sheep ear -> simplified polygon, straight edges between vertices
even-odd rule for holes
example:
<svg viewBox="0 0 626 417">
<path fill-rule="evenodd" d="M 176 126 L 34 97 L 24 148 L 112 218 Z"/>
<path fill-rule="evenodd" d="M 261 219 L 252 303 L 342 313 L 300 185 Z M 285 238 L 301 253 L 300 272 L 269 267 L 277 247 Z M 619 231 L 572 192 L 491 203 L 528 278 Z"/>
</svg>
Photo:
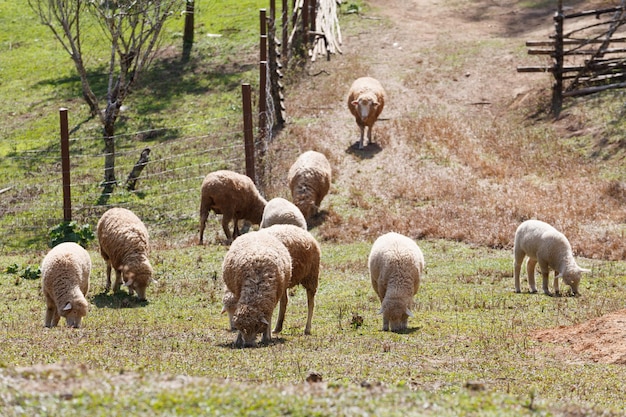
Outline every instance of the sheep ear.
<svg viewBox="0 0 626 417">
<path fill-rule="evenodd" d="M 378 310 L 377 314 L 383 314 L 383 310 L 382 307 Z"/>
<path fill-rule="evenodd" d="M 579 271 L 583 273 L 590 273 L 591 271 L 590 269 L 580 268 L 579 266 Z"/>
<path fill-rule="evenodd" d="M 411 311 L 407 308 L 405 312 L 408 316 L 412 318 L 414 317 Z"/>
<path fill-rule="evenodd" d="M 133 279 L 132 278 L 130 279 L 125 282 L 124 281 L 124 285 L 127 287 L 130 287 L 133 283 Z"/>
<path fill-rule="evenodd" d="M 269 326 L 270 325 L 269 323 L 265 317 L 261 317 L 260 321 L 264 324 Z"/>
<path fill-rule="evenodd" d="M 357 100 L 353 100 L 351 104 L 355 107 L 358 106 L 359 102 Z"/>
<path fill-rule="evenodd" d="M 224 306 L 221 311 L 220 314 L 223 314 L 227 311 L 225 306 Z"/>
<path fill-rule="evenodd" d="M 150 282 L 154 284 L 158 284 L 158 281 L 152 278 L 151 278 Z"/>
<path fill-rule="evenodd" d="M 63 311 L 68 311 L 72 309 L 72 306 L 70 302 L 69 302 L 64 306 Z"/>
</svg>

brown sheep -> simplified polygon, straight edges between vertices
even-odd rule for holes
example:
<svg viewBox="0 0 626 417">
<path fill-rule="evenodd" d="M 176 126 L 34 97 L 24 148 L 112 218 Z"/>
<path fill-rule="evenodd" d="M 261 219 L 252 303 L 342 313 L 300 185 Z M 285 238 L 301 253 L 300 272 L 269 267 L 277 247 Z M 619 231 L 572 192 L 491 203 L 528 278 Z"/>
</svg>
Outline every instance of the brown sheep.
<svg viewBox="0 0 626 417">
<path fill-rule="evenodd" d="M 347 104 L 350 111 L 355 118 L 356 122 L 360 129 L 360 134 L 359 149 L 363 149 L 364 135 L 365 128 L 368 127 L 368 144 L 372 142 L 372 127 L 380 115 L 384 107 L 386 98 L 386 92 L 379 81 L 371 77 L 362 77 L 354 81 L 349 91 L 348 95 Z"/>
<path fill-rule="evenodd" d="M 259 193 L 253 181 L 247 176 L 226 170 L 220 170 L 208 174 L 202 182 L 201 191 L 200 220 L 200 227 L 199 244 L 203 244 L 203 236 L 208 216 L 211 210 L 218 214 L 222 214 L 222 226 L 229 243 L 240 235 L 238 220 L 247 220 L 254 224 L 260 224 L 262 219 L 264 209 L 267 202 Z M 228 229 L 231 219 L 234 223 L 233 233 Z"/>
<path fill-rule="evenodd" d="M 310 218 L 316 214 L 323 199 L 329 191 L 331 182 L 332 172 L 330 164 L 324 154 L 314 151 L 307 151 L 300 155 L 291 167 L 288 173 L 288 181 L 292 197 L 294 203 L 300 210 L 308 223 Z"/>
</svg>

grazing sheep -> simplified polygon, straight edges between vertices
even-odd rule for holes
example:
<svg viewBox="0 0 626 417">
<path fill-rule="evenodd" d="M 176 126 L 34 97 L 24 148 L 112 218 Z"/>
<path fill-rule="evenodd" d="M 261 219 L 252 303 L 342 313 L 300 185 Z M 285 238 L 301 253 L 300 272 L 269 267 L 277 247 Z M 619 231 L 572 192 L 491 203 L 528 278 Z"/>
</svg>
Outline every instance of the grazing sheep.
<svg viewBox="0 0 626 417">
<path fill-rule="evenodd" d="M 360 129 L 360 134 L 359 149 L 363 149 L 364 135 L 365 128 L 368 127 L 368 144 L 372 142 L 372 128 L 374 124 L 383 110 L 386 98 L 386 92 L 379 81 L 370 77 L 362 77 L 354 81 L 349 91 L 347 102 L 349 110 L 355 118 L 356 122 Z"/>
<path fill-rule="evenodd" d="M 555 294 L 559 294 L 558 276 L 561 276 L 565 284 L 571 287 L 573 294 L 578 294 L 578 288 L 582 273 L 591 271 L 579 267 L 574 258 L 571 246 L 566 237 L 552 226 L 544 222 L 536 220 L 527 220 L 518 227 L 515 234 L 514 247 L 514 270 L 515 292 L 520 293 L 520 273 L 523 260 L 528 256 L 527 266 L 528 280 L 531 294 L 537 292 L 534 273 L 536 264 L 538 263 L 542 274 L 543 282 L 543 292 L 547 295 L 551 295 L 548 286 L 548 278 L 550 269 L 555 270 L 554 285 Z"/>
<path fill-rule="evenodd" d="M 329 191 L 332 173 L 330 165 L 324 154 L 314 151 L 307 151 L 300 155 L 291 167 L 288 173 L 288 180 L 291 193 L 294 204 L 299 208 L 307 221 L 316 214 L 323 199 Z"/>
<path fill-rule="evenodd" d="M 381 312 L 383 316 L 383 331 L 390 331 L 398 332 L 406 329 L 408 317 L 413 317 L 411 310 L 414 304 L 413 297 L 417 292 L 420 284 L 421 276 L 425 266 L 423 254 L 418 245 L 411 239 L 403 235 L 391 232 L 380 236 L 372 246 L 368 261 L 371 283 L 381 302 Z"/>
<path fill-rule="evenodd" d="M 224 283 L 237 301 L 232 322 L 238 333 L 235 343 L 237 347 L 256 346 L 256 334 L 263 333 L 262 342 L 267 343 L 271 341 L 271 321 L 274 309 L 284 293 L 291 278 L 291 259 L 288 251 L 280 241 L 269 233 L 261 232 L 251 232 L 241 236 L 233 242 L 223 261 L 222 270 Z"/>
<path fill-rule="evenodd" d="M 307 293 L 308 314 L 304 334 L 308 335 L 311 334 L 311 325 L 314 307 L 314 299 L 318 285 L 321 252 L 319 244 L 313 236 L 307 231 L 293 225 L 275 225 L 263 230 L 263 232 L 268 233 L 276 237 L 287 249 L 291 257 L 292 267 L 291 278 L 288 284 L 287 288 L 292 288 L 299 284 L 305 288 Z M 274 329 L 275 334 L 281 332 L 283 325 L 288 299 L 287 289 L 281 297 L 278 319 Z"/>
<path fill-rule="evenodd" d="M 240 235 L 238 220 L 247 220 L 254 224 L 260 224 L 267 201 L 259 193 L 253 181 L 247 176 L 232 171 L 220 170 L 208 174 L 203 181 L 201 188 L 200 223 L 200 234 L 199 243 L 203 245 L 203 236 L 209 212 L 213 210 L 216 214 L 222 214 L 222 226 L 229 243 Z M 228 229 L 231 219 L 234 223 L 233 233 Z"/>
<path fill-rule="evenodd" d="M 97 224 L 97 232 L 101 255 L 107 266 L 107 280 L 105 292 L 109 291 L 111 287 L 111 268 L 115 270 L 116 278 L 113 288 L 114 293 L 119 291 L 123 279 L 124 285 L 128 287 L 129 294 L 133 295 L 136 290 L 138 300 L 146 301 L 146 288 L 152 282 L 157 282 L 152 278 L 153 270 L 148 258 L 150 248 L 148 232 L 143 222 L 130 210 L 123 208 L 111 208 L 104 213 Z"/>
<path fill-rule="evenodd" d="M 78 244 L 71 242 L 66 242 L 55 246 L 45 257 L 41 265 L 42 283 L 42 288 L 47 305 L 44 323 L 46 327 L 53 327 L 57 325 L 61 317 L 65 317 L 67 326 L 76 328 L 80 327 L 82 319 L 88 312 L 88 303 L 85 297 L 89 289 L 89 280 L 91 269 L 91 258 L 87 251 Z"/>
<path fill-rule="evenodd" d="M 270 200 L 265 207 L 263 214 L 262 220 L 260 225 L 260 229 L 266 228 L 276 224 L 288 224 L 297 226 L 307 231 L 307 224 L 303 214 L 293 203 L 283 198 L 278 197 Z"/>
</svg>

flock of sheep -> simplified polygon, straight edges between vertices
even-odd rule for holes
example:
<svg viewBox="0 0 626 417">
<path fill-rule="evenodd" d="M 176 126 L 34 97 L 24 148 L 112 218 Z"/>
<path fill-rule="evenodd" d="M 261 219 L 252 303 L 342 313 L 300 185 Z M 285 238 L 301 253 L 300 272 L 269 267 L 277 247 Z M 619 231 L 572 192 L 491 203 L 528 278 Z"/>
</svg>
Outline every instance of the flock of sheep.
<svg viewBox="0 0 626 417">
<path fill-rule="evenodd" d="M 300 155 L 289 170 L 288 179 L 293 203 L 283 198 L 264 199 L 250 178 L 232 171 L 222 170 L 209 173 L 202 182 L 200 212 L 199 243 L 203 245 L 203 237 L 210 210 L 222 216 L 222 226 L 230 247 L 223 260 L 222 273 L 224 284 L 223 313 L 228 313 L 231 330 L 237 330 L 236 347 L 255 346 L 257 335 L 262 334 L 262 343 L 271 341 L 271 324 L 274 310 L 279 304 L 279 312 L 273 333 L 282 331 L 288 299 L 288 289 L 300 284 L 306 289 L 308 310 L 304 334 L 310 334 L 319 279 L 321 250 L 317 240 L 308 232 L 307 221 L 316 215 L 331 183 L 331 166 L 324 155 L 315 151 L 307 151 Z M 425 264 L 423 252 L 411 238 L 390 231 L 376 239 L 369 254 L 368 265 L 372 286 L 380 300 L 384 331 L 400 332 L 406 329 Z M 145 301 L 147 287 L 154 279 L 149 257 L 150 246 L 148 232 L 142 221 L 132 211 L 122 208 L 112 208 L 103 214 L 96 227 L 101 255 L 107 266 L 106 293 L 111 289 L 111 269 L 115 270 L 116 276 L 113 291 L 118 291 L 123 283 L 130 293 Z M 89 308 L 85 296 L 88 292 L 91 260 L 87 251 L 76 243 L 61 243 L 48 253 L 42 262 L 42 286 L 46 302 L 45 327 L 54 327 L 63 316 L 68 326 L 79 327 Z M 515 291 L 520 292 L 520 274 L 522 263 L 528 256 L 527 268 L 530 291 L 536 292 L 534 272 L 538 263 L 543 279 L 543 292 L 549 295 L 548 276 L 550 269 L 555 271 L 553 291 L 559 293 L 558 277 L 577 294 L 582 272 L 590 272 L 578 266 L 567 238 L 549 224 L 536 220 L 527 220 L 516 229 L 514 244 L 514 269 Z M 355 80 L 348 95 L 348 106 L 361 130 L 359 148 L 363 148 L 364 132 L 368 127 L 368 142 L 372 143 L 371 130 L 384 106 L 385 91 L 377 80 L 367 77 Z M 241 234 L 238 225 L 242 219 L 259 226 L 259 230 Z"/>
</svg>

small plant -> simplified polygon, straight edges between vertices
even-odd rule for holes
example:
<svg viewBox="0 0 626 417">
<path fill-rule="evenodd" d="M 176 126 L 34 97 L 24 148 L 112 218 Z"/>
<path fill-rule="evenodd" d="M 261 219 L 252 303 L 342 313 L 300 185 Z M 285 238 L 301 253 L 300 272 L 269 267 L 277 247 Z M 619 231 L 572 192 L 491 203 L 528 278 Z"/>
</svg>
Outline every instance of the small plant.
<svg viewBox="0 0 626 417">
<path fill-rule="evenodd" d="M 27 265 L 20 273 L 20 266 L 15 263 L 10 265 L 6 269 L 6 273 L 9 274 L 18 275 L 21 279 L 33 280 L 40 279 L 41 273 L 39 266 L 35 266 Z M 18 278 L 16 281 L 16 286 L 20 281 Z"/>
<path fill-rule="evenodd" d="M 50 230 L 50 241 L 49 246 L 52 247 L 64 242 L 74 242 L 79 244 L 84 247 L 95 238 L 91 225 L 87 224 L 81 225 L 79 226 L 76 221 L 71 221 L 69 222 L 63 222 L 56 226 Z"/>
</svg>

